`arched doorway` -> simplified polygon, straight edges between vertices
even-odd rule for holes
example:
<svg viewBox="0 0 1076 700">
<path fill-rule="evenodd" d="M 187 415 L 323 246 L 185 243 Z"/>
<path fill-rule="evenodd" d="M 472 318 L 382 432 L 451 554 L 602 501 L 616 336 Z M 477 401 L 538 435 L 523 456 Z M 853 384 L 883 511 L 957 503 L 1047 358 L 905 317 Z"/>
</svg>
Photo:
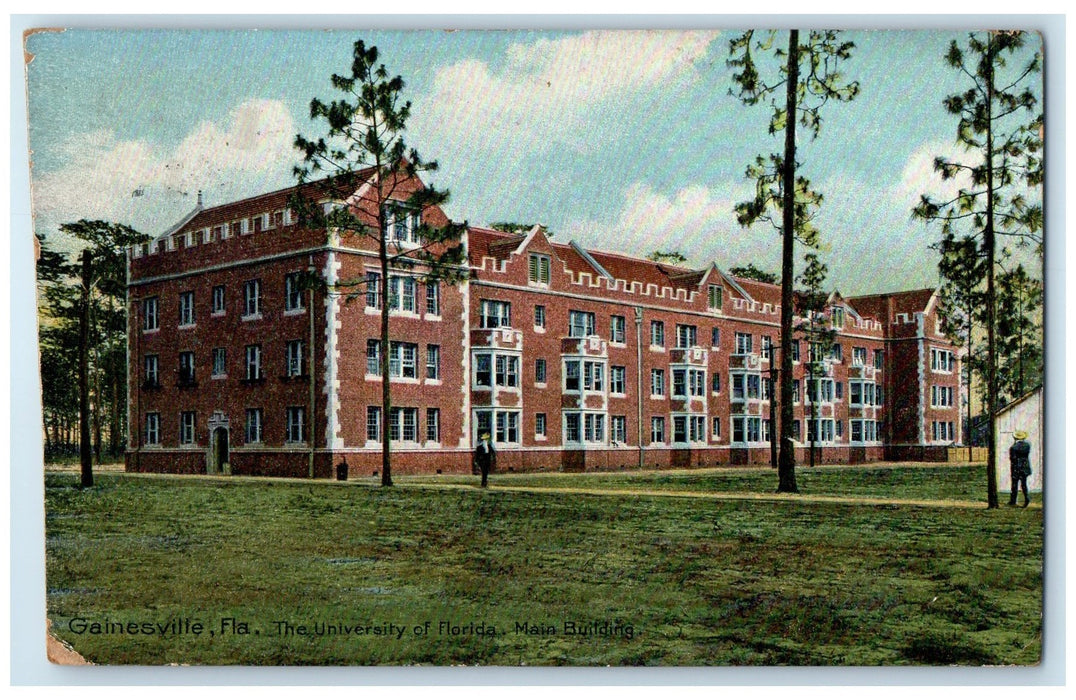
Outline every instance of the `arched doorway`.
<svg viewBox="0 0 1076 700">
<path fill-rule="evenodd" d="M 229 422 L 227 416 L 220 411 L 216 411 L 211 417 L 208 424 L 210 435 L 209 448 L 207 456 L 206 469 L 206 474 L 220 474 L 231 475 L 230 462 Z"/>
</svg>

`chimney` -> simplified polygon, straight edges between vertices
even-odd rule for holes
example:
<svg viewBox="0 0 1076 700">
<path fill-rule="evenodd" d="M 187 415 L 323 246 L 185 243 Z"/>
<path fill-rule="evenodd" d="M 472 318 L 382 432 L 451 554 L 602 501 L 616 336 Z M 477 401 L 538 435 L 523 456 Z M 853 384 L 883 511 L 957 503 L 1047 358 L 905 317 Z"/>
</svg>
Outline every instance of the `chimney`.
<svg viewBox="0 0 1076 700">
<path fill-rule="evenodd" d="M 197 203 L 196 205 L 198 209 L 203 209 L 203 198 L 202 191 L 198 189 L 197 196 Z"/>
</svg>

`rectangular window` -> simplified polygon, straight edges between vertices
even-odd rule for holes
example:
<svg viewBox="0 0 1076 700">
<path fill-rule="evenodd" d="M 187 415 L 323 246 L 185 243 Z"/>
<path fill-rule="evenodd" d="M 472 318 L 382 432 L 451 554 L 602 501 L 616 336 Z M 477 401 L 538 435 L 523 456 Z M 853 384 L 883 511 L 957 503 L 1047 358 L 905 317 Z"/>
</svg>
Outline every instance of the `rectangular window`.
<svg viewBox="0 0 1076 700">
<path fill-rule="evenodd" d="M 745 375 L 737 373 L 731 375 L 732 399 L 741 399 L 741 400 L 745 398 L 745 392 L 746 380 Z"/>
<path fill-rule="evenodd" d="M 708 285 L 708 308 L 711 310 L 720 310 L 722 306 L 723 296 L 723 288 L 718 285 Z"/>
<path fill-rule="evenodd" d="M 802 434 L 801 420 L 794 420 L 792 434 L 793 432 L 793 438 L 798 441 L 801 440 Z"/>
<path fill-rule="evenodd" d="M 194 291 L 180 292 L 179 299 L 179 326 L 189 326 L 195 324 L 194 297 Z"/>
<path fill-rule="evenodd" d="M 697 327 L 693 325 L 676 324 L 676 336 L 677 348 L 685 349 L 697 346 Z"/>
<path fill-rule="evenodd" d="M 793 362 L 800 362 L 800 342 L 797 340 L 792 340 L 790 344 L 791 355 Z"/>
<path fill-rule="evenodd" d="M 545 306 L 541 305 L 534 305 L 534 327 L 544 329 L 546 325 L 546 319 Z"/>
<path fill-rule="evenodd" d="M 514 355 L 501 355 L 499 354 L 495 356 L 495 379 L 497 386 L 504 387 L 519 387 L 519 382 L 518 374 L 519 368 L 519 357 Z"/>
<path fill-rule="evenodd" d="M 292 340 L 287 342 L 286 347 L 286 375 L 289 377 L 297 377 L 303 375 L 303 342 L 300 340 Z"/>
<path fill-rule="evenodd" d="M 721 435 L 721 424 L 720 417 L 714 416 L 712 419 L 712 435 L 714 439 L 720 439 Z"/>
<path fill-rule="evenodd" d="M 290 273 L 285 276 L 285 311 L 295 311 L 302 310 L 303 306 L 302 301 L 302 291 L 300 279 L 300 273 Z"/>
<path fill-rule="evenodd" d="M 222 347 L 217 348 L 213 348 L 212 354 L 213 360 L 213 364 L 212 375 L 215 377 L 222 377 L 226 376 L 226 349 Z"/>
<path fill-rule="evenodd" d="M 714 327 L 711 334 L 711 349 L 718 349 L 720 346 L 720 328 Z"/>
<path fill-rule="evenodd" d="M 366 358 L 367 362 L 366 371 L 367 375 L 381 376 L 380 340 L 368 339 L 366 347 Z"/>
<path fill-rule="evenodd" d="M 498 411 L 496 414 L 496 429 L 494 437 L 495 442 L 511 444 L 519 444 L 519 412 L 515 411 Z"/>
<path fill-rule="evenodd" d="M 736 354 L 750 354 L 753 350 L 753 336 L 748 333 L 737 332 L 735 335 L 735 350 Z"/>
<path fill-rule="evenodd" d="M 148 387 L 158 387 L 160 383 L 159 380 L 159 357 L 156 355 L 146 355 L 144 358 L 144 384 Z"/>
<path fill-rule="evenodd" d="M 226 312 L 225 303 L 225 288 L 223 285 L 213 286 L 212 295 L 212 314 L 222 314 Z"/>
<path fill-rule="evenodd" d="M 390 377 L 413 379 L 417 379 L 417 344 L 404 342 L 392 341 L 390 345 L 389 363 Z"/>
<path fill-rule="evenodd" d="M 855 406 L 863 404 L 863 397 L 862 382 L 853 381 L 849 383 L 849 404 Z"/>
<path fill-rule="evenodd" d="M 380 283 L 381 275 L 376 272 L 369 271 L 365 273 L 366 299 L 366 307 L 370 308 L 381 309 L 380 297 L 381 295 Z"/>
<path fill-rule="evenodd" d="M 564 439 L 566 443 L 577 443 L 581 441 L 581 417 L 579 413 L 566 413 L 564 416 Z"/>
<path fill-rule="evenodd" d="M 625 392 L 625 387 L 626 367 L 622 366 L 612 366 L 610 369 L 610 393 L 623 395 Z"/>
<path fill-rule="evenodd" d="M 540 358 L 535 360 L 535 383 L 540 384 L 545 384 L 547 380 L 547 369 L 546 360 Z"/>
<path fill-rule="evenodd" d="M 156 412 L 150 412 L 145 415 L 145 427 L 144 444 L 149 445 L 160 445 L 160 414 Z"/>
<path fill-rule="evenodd" d="M 474 385 L 477 387 L 491 388 L 493 376 L 492 373 L 492 355 L 485 353 L 480 353 L 475 355 L 475 374 Z"/>
<path fill-rule="evenodd" d="M 417 422 L 418 412 L 417 408 L 411 407 L 392 407 L 390 415 L 390 440 L 396 441 L 413 442 L 417 442 Z"/>
<path fill-rule="evenodd" d="M 186 445 L 195 443 L 195 412 L 191 411 L 181 412 L 180 420 L 179 443 Z"/>
<path fill-rule="evenodd" d="M 190 385 L 194 384 L 196 379 L 195 374 L 195 360 L 193 352 L 188 351 L 179 353 L 179 385 Z"/>
<path fill-rule="evenodd" d="M 604 442 L 605 438 L 604 431 L 605 416 L 600 414 L 588 413 L 584 415 L 584 441 L 589 442 Z"/>
<path fill-rule="evenodd" d="M 564 388 L 566 392 L 579 392 L 581 385 L 581 377 L 580 362 L 576 360 L 567 360 L 564 365 L 565 369 L 565 383 Z"/>
<path fill-rule="evenodd" d="M 248 223 L 246 219 L 230 222 L 229 228 L 231 235 L 244 235 L 248 233 Z"/>
<path fill-rule="evenodd" d="M 665 443 L 665 418 L 660 416 L 651 417 L 651 443 Z"/>
<path fill-rule="evenodd" d="M 684 443 L 688 441 L 687 424 L 687 416 L 673 416 L 673 443 Z"/>
<path fill-rule="evenodd" d="M 714 394 L 717 394 L 721 392 L 721 375 L 716 372 L 712 376 L 712 385 L 711 389 Z"/>
<path fill-rule="evenodd" d="M 674 369 L 672 371 L 672 396 L 675 398 L 686 398 L 687 390 L 687 371 L 684 369 Z"/>
<path fill-rule="evenodd" d="M 158 308 L 158 297 L 155 296 L 144 299 L 142 303 L 143 321 L 143 331 L 154 331 L 159 329 Z"/>
<path fill-rule="evenodd" d="M 799 403 L 801 400 L 801 380 L 795 379 L 797 380 L 793 380 L 792 386 L 793 390 L 793 403 Z"/>
<path fill-rule="evenodd" d="M 664 323 L 661 321 L 651 321 L 650 345 L 656 347 L 665 347 L 665 342 Z"/>
<path fill-rule="evenodd" d="M 705 423 L 705 416 L 689 416 L 689 440 L 692 442 L 706 442 Z"/>
<path fill-rule="evenodd" d="M 389 304 L 390 310 L 411 313 L 416 313 L 416 291 L 417 285 L 415 279 L 408 277 L 399 277 L 395 276 L 390 278 L 389 283 Z"/>
<path fill-rule="evenodd" d="M 261 345 L 248 345 L 245 349 L 245 378 L 248 380 L 257 380 L 262 379 L 261 360 Z"/>
<path fill-rule="evenodd" d="M 494 300 L 481 299 L 480 302 L 480 328 L 487 329 L 492 328 L 507 327 L 511 327 L 511 306 L 509 302 Z"/>
<path fill-rule="evenodd" d="M 622 415 L 611 416 L 610 431 L 610 438 L 614 444 L 626 442 L 626 433 L 627 417 Z"/>
<path fill-rule="evenodd" d="M 260 311 L 261 299 L 260 280 L 250 280 L 244 283 L 244 316 L 251 317 L 259 315 Z"/>
<path fill-rule="evenodd" d="M 253 232 L 257 233 L 263 231 L 265 227 L 265 214 L 260 214 L 256 216 L 251 218 Z"/>
<path fill-rule="evenodd" d="M 367 442 L 379 442 L 381 438 L 381 408 L 378 406 L 367 406 L 366 421 Z"/>
<path fill-rule="evenodd" d="M 741 443 L 745 441 L 744 421 L 744 417 L 734 417 L 731 419 L 732 427 L 732 441 L 736 443 Z"/>
<path fill-rule="evenodd" d="M 833 343 L 830 350 L 830 356 L 834 361 L 839 362 L 843 362 L 843 351 L 842 347 L 840 343 Z"/>
<path fill-rule="evenodd" d="M 665 372 L 661 369 L 651 369 L 651 395 L 656 396 L 665 396 Z"/>
<path fill-rule="evenodd" d="M 837 328 L 842 328 L 844 324 L 844 309 L 841 307 L 831 307 L 831 313 L 832 325 Z"/>
<path fill-rule="evenodd" d="M 850 421 L 850 438 L 851 442 L 861 442 L 864 440 L 863 427 L 863 421 L 861 420 L 854 419 Z"/>
<path fill-rule="evenodd" d="M 932 371 L 949 373 L 953 368 L 953 354 L 951 351 L 935 348 L 931 348 L 931 367 Z"/>
<path fill-rule="evenodd" d="M 536 254 L 529 254 L 529 268 L 528 270 L 530 283 L 548 285 L 550 281 L 550 260 L 549 256 Z"/>
<path fill-rule="evenodd" d="M 535 436 L 543 438 L 547 436 L 547 422 L 545 413 L 536 413 L 535 418 Z"/>
<path fill-rule="evenodd" d="M 819 363 L 823 362 L 823 347 L 821 343 L 813 342 L 809 342 L 809 354 L 810 362 L 815 363 Z"/>
<path fill-rule="evenodd" d="M 385 206 L 384 218 L 388 239 L 396 243 L 405 243 L 412 244 L 417 242 L 417 231 L 420 222 L 418 212 L 406 209 L 398 202 L 391 202 Z"/>
<path fill-rule="evenodd" d="M 440 443 L 440 412 L 439 408 L 426 408 L 426 442 Z"/>
<path fill-rule="evenodd" d="M 431 344 L 427 346 L 426 371 L 426 375 L 427 379 L 435 380 L 440 379 L 440 346 Z"/>
<path fill-rule="evenodd" d="M 863 367 L 867 365 L 867 349 L 863 347 L 852 346 L 852 366 Z"/>
<path fill-rule="evenodd" d="M 879 370 L 883 369 L 884 359 L 884 351 L 879 349 L 873 350 L 873 362 L 875 369 Z"/>
<path fill-rule="evenodd" d="M 585 337 L 595 335 L 595 315 L 590 312 L 577 311 L 573 310 L 569 312 L 569 336 L 574 338 Z"/>
<path fill-rule="evenodd" d="M 433 316 L 441 316 L 441 304 L 440 283 L 435 281 L 431 281 L 426 283 L 426 314 Z"/>
<path fill-rule="evenodd" d="M 583 389 L 586 391 L 603 391 L 604 364 L 597 362 L 585 361 L 583 364 Z"/>
<path fill-rule="evenodd" d="M 245 428 L 245 442 L 249 444 L 254 443 L 260 443 L 262 440 L 262 433 L 263 425 L 261 408 L 252 408 L 246 409 Z"/>
<path fill-rule="evenodd" d="M 610 341 L 616 343 L 624 343 L 626 334 L 626 320 L 624 316 L 618 315 L 612 315 L 610 321 Z"/>
<path fill-rule="evenodd" d="M 762 346 L 762 358 L 768 361 L 772 361 L 773 357 L 773 340 L 771 336 L 763 336 L 761 340 Z"/>
<path fill-rule="evenodd" d="M 303 407 L 288 407 L 286 410 L 286 442 L 293 443 L 297 443 L 304 442 L 305 438 L 304 425 L 305 412 Z"/>
<path fill-rule="evenodd" d="M 285 218 L 285 214 L 284 210 L 279 210 L 271 213 L 270 224 L 272 228 L 280 228 L 284 226 Z"/>
<path fill-rule="evenodd" d="M 761 391 L 760 384 L 761 386 L 760 376 L 755 374 L 746 374 L 747 388 L 747 397 L 750 399 L 756 399 L 760 398 Z"/>
</svg>

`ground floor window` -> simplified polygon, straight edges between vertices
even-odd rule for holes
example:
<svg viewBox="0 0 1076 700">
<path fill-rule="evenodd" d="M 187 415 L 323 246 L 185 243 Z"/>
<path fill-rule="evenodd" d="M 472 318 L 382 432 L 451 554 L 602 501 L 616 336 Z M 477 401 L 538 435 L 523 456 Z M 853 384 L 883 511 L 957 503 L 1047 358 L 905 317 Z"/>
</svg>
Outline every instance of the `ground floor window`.
<svg viewBox="0 0 1076 700">
<path fill-rule="evenodd" d="M 413 407 L 394 407 L 391 409 L 389 426 L 390 434 L 390 440 L 396 441 L 413 442 L 417 441 L 417 423 L 418 409 Z"/>
<path fill-rule="evenodd" d="M 951 421 L 932 421 L 932 439 L 936 442 L 951 442 L 955 441 L 954 423 Z"/>
<path fill-rule="evenodd" d="M 180 421 L 180 444 L 193 444 L 195 441 L 195 412 L 191 411 L 181 412 Z"/>
<path fill-rule="evenodd" d="M 263 425 L 261 408 L 251 408 L 246 409 L 245 430 L 245 443 L 260 443 L 262 440 L 262 429 Z"/>
<path fill-rule="evenodd" d="M 304 430 L 305 416 L 305 411 L 303 407 L 288 407 L 286 411 L 286 442 L 295 443 L 303 442 L 305 438 Z"/>
<path fill-rule="evenodd" d="M 367 441 L 372 442 L 378 442 L 381 438 L 381 408 L 378 406 L 367 406 L 366 425 Z"/>
<path fill-rule="evenodd" d="M 874 442 L 878 441 L 880 432 L 878 422 L 873 420 L 857 419 L 850 420 L 850 440 L 853 442 Z"/>
<path fill-rule="evenodd" d="M 440 442 L 440 412 L 439 408 L 426 408 L 426 440 L 429 442 Z"/>
<path fill-rule="evenodd" d="M 705 423 L 705 416 L 681 415 L 675 415 L 673 418 L 673 442 L 682 444 L 689 443 L 706 442 Z"/>
<path fill-rule="evenodd" d="M 808 431 L 807 442 L 833 442 L 834 438 L 834 419 L 824 419 L 808 420 Z"/>
<path fill-rule="evenodd" d="M 577 443 L 605 444 L 606 439 L 606 417 L 605 413 L 585 412 L 564 412 L 564 444 Z"/>
<path fill-rule="evenodd" d="M 537 413 L 535 416 L 535 436 L 543 438 L 547 437 L 547 432 L 546 413 Z"/>
<path fill-rule="evenodd" d="M 626 436 L 626 416 L 620 415 L 611 417 L 610 435 L 611 439 L 614 443 L 624 443 L 627 441 Z"/>
<path fill-rule="evenodd" d="M 475 434 L 473 439 L 477 443 L 483 434 L 489 433 L 495 444 L 520 444 L 519 426 L 520 422 L 520 412 L 516 410 L 491 410 L 475 410 Z"/>
<path fill-rule="evenodd" d="M 156 412 L 151 412 L 146 414 L 145 419 L 144 444 L 149 445 L 160 445 L 160 414 Z"/>
<path fill-rule="evenodd" d="M 762 442 L 762 429 L 761 418 L 750 416 L 734 416 L 731 418 L 732 428 L 732 442 L 738 443 Z"/>
<path fill-rule="evenodd" d="M 665 418 L 661 416 L 655 416 L 651 418 L 651 443 L 665 443 Z"/>
</svg>

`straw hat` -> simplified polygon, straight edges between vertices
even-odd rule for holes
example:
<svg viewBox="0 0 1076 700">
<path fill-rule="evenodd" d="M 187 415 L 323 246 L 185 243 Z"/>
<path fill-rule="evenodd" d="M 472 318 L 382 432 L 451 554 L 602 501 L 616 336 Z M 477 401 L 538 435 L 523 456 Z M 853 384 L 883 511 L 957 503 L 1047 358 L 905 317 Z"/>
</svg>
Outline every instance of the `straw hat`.
<svg viewBox="0 0 1076 700">
<path fill-rule="evenodd" d="M 1029 434 L 1025 431 L 1019 430 L 1015 431 L 1013 435 L 1015 439 L 1019 440 L 1023 440 L 1027 438 Z"/>
<path fill-rule="evenodd" d="M 483 432 L 480 437 L 485 440 L 490 438 L 490 433 L 486 432 Z"/>
</svg>

